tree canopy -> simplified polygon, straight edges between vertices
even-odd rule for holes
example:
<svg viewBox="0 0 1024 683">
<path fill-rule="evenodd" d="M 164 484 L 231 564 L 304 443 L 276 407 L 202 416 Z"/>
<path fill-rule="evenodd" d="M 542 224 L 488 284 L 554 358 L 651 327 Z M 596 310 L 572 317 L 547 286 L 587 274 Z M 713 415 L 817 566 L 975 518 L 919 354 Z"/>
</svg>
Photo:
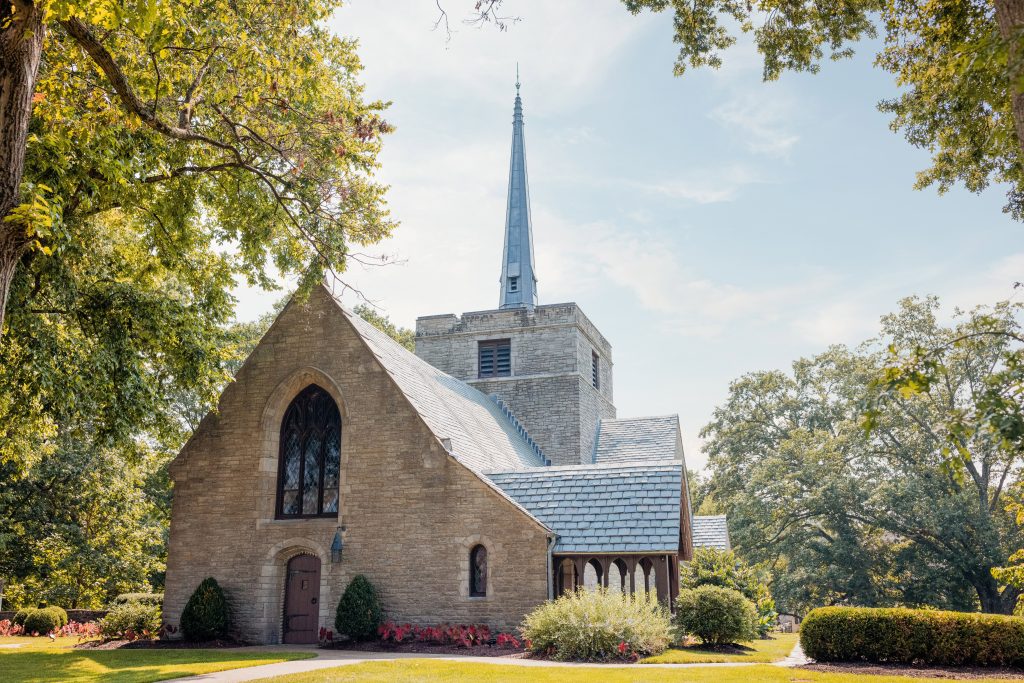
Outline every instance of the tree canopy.
<svg viewBox="0 0 1024 683">
<path fill-rule="evenodd" d="M 282 4 L 227 0 L 116 2 L 112 0 L 6 0 L 0 3 L 0 83 L 5 93 L 0 119 L 0 299 L 5 304 L 18 262 L 88 247 L 81 233 L 83 224 L 119 215 L 133 223 L 139 243 L 168 265 L 177 264 L 188 277 L 184 256 L 199 246 L 232 253 L 223 263 L 238 278 L 269 285 L 272 266 L 281 272 L 299 274 L 305 287 L 321 281 L 326 270 L 342 271 L 348 259 L 366 257 L 352 247 L 376 243 L 394 228 L 384 204 L 384 188 L 373 180 L 381 138 L 391 128 L 380 114 L 386 103 L 364 101 L 354 41 L 334 37 L 323 23 L 340 3 L 336 0 L 303 0 Z"/>
<path fill-rule="evenodd" d="M 703 430 L 712 473 L 711 494 L 729 513 L 731 531 L 739 553 L 751 561 L 768 563 L 774 574 L 772 590 L 784 611 L 798 612 L 822 604 L 884 605 L 903 604 L 969 609 L 976 605 L 989 612 L 1012 612 L 1022 590 L 1001 584 L 992 576 L 1024 542 L 1022 533 L 1004 509 L 1006 489 L 1017 478 L 1024 452 L 985 429 L 974 429 L 961 445 L 969 457 L 960 469 L 950 467 L 946 427 L 981 400 L 986 377 L 995 371 L 1006 344 L 991 336 L 974 337 L 951 354 L 933 393 L 902 396 L 878 404 L 871 431 L 865 430 L 864 407 L 877 389 L 889 355 L 886 347 L 910 349 L 959 337 L 982 317 L 1000 319 L 1007 328 L 1015 328 L 1019 306 L 1007 304 L 960 315 L 954 327 L 943 327 L 936 319 L 937 300 L 906 299 L 897 312 L 882 319 L 883 338 L 852 350 L 838 345 L 817 356 L 796 361 L 790 373 L 775 371 L 750 373 L 732 383 L 726 403 L 716 409 L 713 421 Z"/>
</svg>

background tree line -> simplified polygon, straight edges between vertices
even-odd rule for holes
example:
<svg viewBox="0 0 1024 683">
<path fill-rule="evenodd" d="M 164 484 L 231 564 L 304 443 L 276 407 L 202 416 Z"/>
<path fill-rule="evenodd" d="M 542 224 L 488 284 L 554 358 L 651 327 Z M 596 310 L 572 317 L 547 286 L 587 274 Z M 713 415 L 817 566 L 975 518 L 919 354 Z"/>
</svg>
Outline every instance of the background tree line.
<svg viewBox="0 0 1024 683">
<path fill-rule="evenodd" d="M 706 511 L 727 511 L 731 534 L 740 555 L 772 570 L 772 589 L 782 611 L 800 613 L 818 605 L 845 604 L 869 606 L 904 605 L 1013 613 L 1024 584 L 1000 571 L 1024 545 L 1013 494 L 1024 458 L 1021 443 L 995 427 L 984 407 L 1012 361 L 1021 305 L 1007 303 L 956 315 L 952 327 L 937 322 L 938 300 L 907 298 L 896 312 L 882 318 L 882 335 L 853 349 L 835 345 L 819 355 L 795 361 L 790 372 L 770 371 L 748 373 L 731 384 L 728 397 L 702 432 L 711 476 L 698 487 L 697 498 Z M 941 363 L 931 363 L 928 385 L 892 384 L 893 369 L 935 347 L 944 349 Z"/>
</svg>

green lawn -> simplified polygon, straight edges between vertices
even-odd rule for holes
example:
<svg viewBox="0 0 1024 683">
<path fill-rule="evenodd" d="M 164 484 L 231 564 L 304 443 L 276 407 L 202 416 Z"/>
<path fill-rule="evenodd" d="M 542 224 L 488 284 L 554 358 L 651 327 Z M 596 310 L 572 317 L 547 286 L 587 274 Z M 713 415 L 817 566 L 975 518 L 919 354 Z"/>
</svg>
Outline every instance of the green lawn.
<svg viewBox="0 0 1024 683">
<path fill-rule="evenodd" d="M 759 640 L 745 644 L 751 651 L 741 654 L 726 654 L 712 650 L 703 649 L 699 646 L 672 648 L 660 655 L 643 659 L 640 663 L 703 663 L 736 662 L 764 663 L 768 662 L 779 661 L 788 656 L 798 641 L 798 634 L 775 634 L 772 640 Z"/>
<path fill-rule="evenodd" d="M 2 637 L 0 645 L 21 644 L 17 649 L 0 648 L 0 681 L 14 683 L 86 682 L 99 681 L 114 683 L 144 683 L 197 674 L 312 657 L 312 652 L 277 652 L 205 650 L 74 650 L 77 638 L 62 638 L 51 644 L 48 638 Z"/>
<path fill-rule="evenodd" d="M 564 683 L 568 681 L 598 680 L 604 683 L 748 683 L 755 680 L 759 683 L 921 683 L 926 679 L 896 676 L 870 676 L 850 674 L 829 674 L 764 665 L 736 667 L 711 667 L 680 669 L 638 666 L 600 668 L 540 667 L 482 664 L 420 659 L 410 659 L 399 661 L 366 663 L 319 670 L 314 672 L 264 679 L 261 683 L 342 683 L 352 681 L 363 683 L 401 683 L 405 682 L 430 683 L 448 683 L 456 681 L 471 681 L 475 683 Z M 974 679 L 970 683 L 996 683 L 1001 679 Z"/>
</svg>

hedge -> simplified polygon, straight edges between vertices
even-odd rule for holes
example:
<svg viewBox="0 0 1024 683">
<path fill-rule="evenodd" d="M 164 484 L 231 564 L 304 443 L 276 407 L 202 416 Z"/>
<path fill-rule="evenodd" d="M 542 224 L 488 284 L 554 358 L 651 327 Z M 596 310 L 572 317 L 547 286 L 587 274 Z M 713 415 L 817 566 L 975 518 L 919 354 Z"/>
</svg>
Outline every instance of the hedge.
<svg viewBox="0 0 1024 683">
<path fill-rule="evenodd" d="M 132 603 L 140 603 L 148 605 L 154 605 L 162 608 L 163 598 L 163 593 L 123 593 L 116 596 L 111 604 L 114 606 Z"/>
<path fill-rule="evenodd" d="M 999 615 L 896 608 L 864 608 L 829 607 L 812 610 L 800 626 L 801 647 L 808 657 L 821 662 L 865 662 L 913 665 L 1001 667 L 1024 666 L 1024 618 Z"/>
</svg>

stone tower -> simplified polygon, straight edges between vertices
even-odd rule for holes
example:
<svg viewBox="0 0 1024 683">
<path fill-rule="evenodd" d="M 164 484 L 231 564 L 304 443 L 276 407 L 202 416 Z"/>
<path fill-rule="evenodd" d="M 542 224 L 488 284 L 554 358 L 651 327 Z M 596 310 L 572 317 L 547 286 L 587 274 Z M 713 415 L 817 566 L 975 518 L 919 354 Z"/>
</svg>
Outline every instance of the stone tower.
<svg viewBox="0 0 1024 683">
<path fill-rule="evenodd" d="M 517 81 L 513 123 L 513 136 L 499 306 L 494 310 L 420 317 L 416 325 L 416 354 L 439 369 L 468 383 L 494 398 L 515 418 L 554 466 L 591 462 L 599 420 L 614 418 L 611 346 L 575 303 L 538 305 L 523 131 L 522 105 Z"/>
</svg>

